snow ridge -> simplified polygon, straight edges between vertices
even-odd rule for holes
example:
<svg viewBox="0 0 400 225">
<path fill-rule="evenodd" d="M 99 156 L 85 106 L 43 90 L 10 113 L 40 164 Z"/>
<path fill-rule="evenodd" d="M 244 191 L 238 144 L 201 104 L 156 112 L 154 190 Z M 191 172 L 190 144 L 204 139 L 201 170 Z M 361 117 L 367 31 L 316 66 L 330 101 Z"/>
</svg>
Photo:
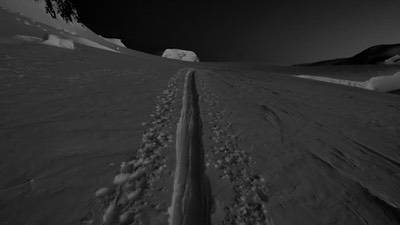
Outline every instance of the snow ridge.
<svg viewBox="0 0 400 225">
<path fill-rule="evenodd" d="M 388 92 L 398 90 L 400 89 L 400 72 L 398 72 L 393 75 L 387 76 L 381 76 L 373 77 L 366 81 L 361 82 L 359 81 L 346 80 L 327 77 L 307 75 L 295 75 L 295 77 L 314 80 L 331 83 L 348 86 L 371 90 L 382 92 Z"/>
</svg>

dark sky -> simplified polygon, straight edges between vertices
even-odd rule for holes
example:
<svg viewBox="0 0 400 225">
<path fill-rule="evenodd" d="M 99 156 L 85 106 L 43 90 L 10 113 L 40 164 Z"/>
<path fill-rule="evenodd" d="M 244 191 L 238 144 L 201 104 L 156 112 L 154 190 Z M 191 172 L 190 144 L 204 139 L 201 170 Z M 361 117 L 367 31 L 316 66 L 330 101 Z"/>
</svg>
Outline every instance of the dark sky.
<svg viewBox="0 0 400 225">
<path fill-rule="evenodd" d="M 166 48 L 178 48 L 192 50 L 197 53 L 202 61 L 261 61 L 273 64 L 293 64 L 354 55 L 356 53 L 370 46 L 378 44 L 400 43 L 400 0 L 340 0 L 336 1 L 316 0 L 265 0 L 253 1 L 219 0 L 209 1 L 171 0 L 87 1 L 78 0 L 77 6 L 83 22 L 96 32 L 105 36 L 121 38 L 128 47 L 151 53 L 161 53 Z"/>
</svg>

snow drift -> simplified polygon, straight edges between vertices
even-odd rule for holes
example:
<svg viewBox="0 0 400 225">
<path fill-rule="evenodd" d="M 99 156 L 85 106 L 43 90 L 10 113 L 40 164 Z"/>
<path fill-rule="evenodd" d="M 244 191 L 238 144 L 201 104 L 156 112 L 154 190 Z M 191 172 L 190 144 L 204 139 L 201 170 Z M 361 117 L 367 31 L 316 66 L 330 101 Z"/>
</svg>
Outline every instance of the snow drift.
<svg viewBox="0 0 400 225">
<path fill-rule="evenodd" d="M 74 41 L 83 45 L 99 49 L 106 50 L 114 52 L 119 52 L 113 49 L 100 44 L 96 42 L 85 38 L 79 37 L 73 37 L 73 39 Z"/>
<path fill-rule="evenodd" d="M 199 62 L 199 59 L 197 55 L 192 51 L 177 49 L 166 49 L 162 55 L 162 57 L 166 58 L 179 60 L 193 62 Z"/>
<path fill-rule="evenodd" d="M 50 34 L 49 36 L 48 34 L 47 40 L 43 41 L 42 43 L 46 45 L 62 48 L 68 49 L 72 50 L 76 48 L 75 47 L 73 40 L 69 39 L 65 39 L 60 37 L 56 35 Z"/>
<path fill-rule="evenodd" d="M 38 43 L 42 41 L 43 41 L 43 39 L 38 37 L 27 35 L 15 35 L 16 40 L 17 39 L 25 42 Z"/>
<path fill-rule="evenodd" d="M 120 47 L 126 48 L 126 47 L 122 42 L 120 39 L 112 38 L 108 38 L 102 37 L 103 39 L 107 41 Z"/>
<path fill-rule="evenodd" d="M 388 92 L 398 90 L 400 89 L 400 72 L 398 72 L 393 75 L 389 76 L 383 76 L 373 77 L 366 81 L 366 89 L 379 91 L 382 92 Z"/>
<path fill-rule="evenodd" d="M 307 75 L 296 75 L 296 77 L 307 79 L 310 79 L 325 82 L 337 84 L 349 86 L 361 88 L 365 88 L 365 82 L 354 81 L 350 80 L 337 79 L 328 77 L 317 76 Z"/>
<path fill-rule="evenodd" d="M 310 79 L 325 82 L 343 85 L 371 90 L 382 92 L 389 92 L 393 91 L 398 90 L 400 89 L 400 72 L 398 72 L 393 75 L 389 76 L 381 76 L 373 77 L 366 81 L 356 81 L 339 79 L 327 77 L 307 75 L 295 75 L 295 77 L 303 78 L 306 79 Z"/>
</svg>

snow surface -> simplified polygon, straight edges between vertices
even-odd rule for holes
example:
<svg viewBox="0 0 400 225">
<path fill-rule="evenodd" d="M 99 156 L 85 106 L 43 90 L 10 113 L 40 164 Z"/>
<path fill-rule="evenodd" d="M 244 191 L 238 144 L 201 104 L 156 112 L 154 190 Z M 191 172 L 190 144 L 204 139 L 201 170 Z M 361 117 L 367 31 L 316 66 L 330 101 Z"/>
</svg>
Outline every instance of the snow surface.
<svg viewBox="0 0 400 225">
<path fill-rule="evenodd" d="M 363 82 L 357 81 L 339 79 L 327 77 L 307 75 L 295 75 L 295 77 L 303 78 L 306 79 L 310 79 L 325 82 L 337 84 L 354 87 L 361 88 L 369 90 L 373 90 L 381 92 L 388 92 L 400 89 L 400 72 L 398 72 L 393 75 L 389 76 L 381 76 L 373 77 L 368 80 Z"/>
<path fill-rule="evenodd" d="M 384 64 L 389 65 L 400 65 L 400 55 L 394 55 L 394 56 L 384 61 Z"/>
<path fill-rule="evenodd" d="M 162 57 L 167 58 L 180 60 L 185 61 L 195 62 L 199 62 L 199 59 L 197 55 L 192 51 L 177 49 L 166 49 L 162 55 Z"/>
<path fill-rule="evenodd" d="M 73 40 L 69 39 L 65 39 L 53 34 L 49 34 L 47 40 L 43 41 L 42 43 L 46 45 L 62 48 L 69 49 L 73 50 L 75 47 Z"/>
</svg>

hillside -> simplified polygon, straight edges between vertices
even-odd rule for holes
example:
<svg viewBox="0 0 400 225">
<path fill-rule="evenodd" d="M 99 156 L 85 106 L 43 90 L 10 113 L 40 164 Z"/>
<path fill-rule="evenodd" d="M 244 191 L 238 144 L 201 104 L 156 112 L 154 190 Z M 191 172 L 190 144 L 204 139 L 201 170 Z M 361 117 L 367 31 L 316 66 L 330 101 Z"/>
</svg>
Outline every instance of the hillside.
<svg viewBox="0 0 400 225">
<path fill-rule="evenodd" d="M 380 64 L 385 64 L 385 61 L 397 55 L 400 55 L 400 44 L 391 44 L 389 45 L 381 45 L 373 46 L 351 57 L 347 58 L 343 58 L 323 61 L 313 63 L 305 64 L 306 65 L 311 66 L 334 65 L 357 65 Z"/>
</svg>

